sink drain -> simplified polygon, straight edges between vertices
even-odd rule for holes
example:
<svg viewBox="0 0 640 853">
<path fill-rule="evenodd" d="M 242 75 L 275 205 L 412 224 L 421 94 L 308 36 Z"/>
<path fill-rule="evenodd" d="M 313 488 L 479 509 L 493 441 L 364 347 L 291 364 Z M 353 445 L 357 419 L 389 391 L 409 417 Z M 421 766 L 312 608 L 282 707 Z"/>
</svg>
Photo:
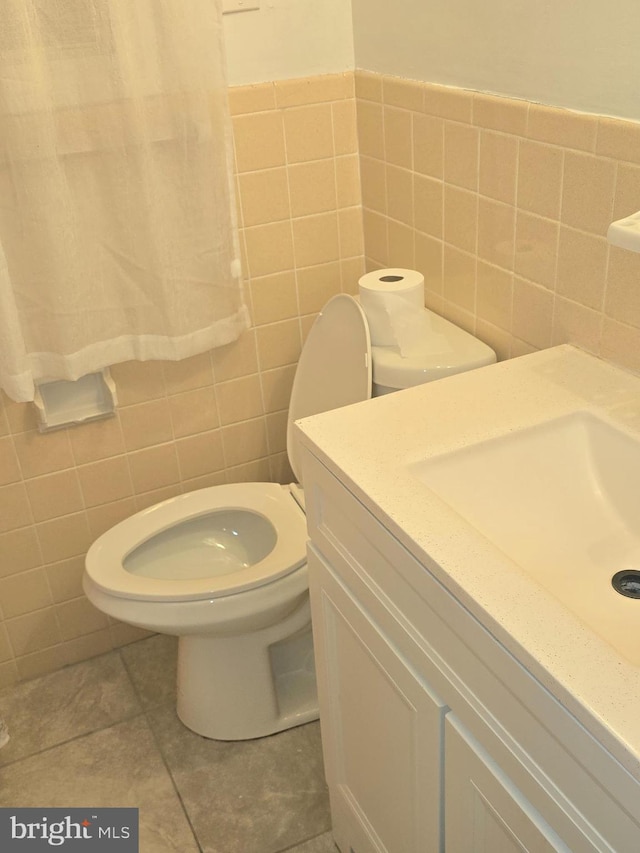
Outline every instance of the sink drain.
<svg viewBox="0 0 640 853">
<path fill-rule="evenodd" d="M 640 571 L 636 570 L 623 570 L 616 573 L 612 578 L 612 585 L 616 591 L 625 596 L 638 599 L 640 596 Z"/>
</svg>

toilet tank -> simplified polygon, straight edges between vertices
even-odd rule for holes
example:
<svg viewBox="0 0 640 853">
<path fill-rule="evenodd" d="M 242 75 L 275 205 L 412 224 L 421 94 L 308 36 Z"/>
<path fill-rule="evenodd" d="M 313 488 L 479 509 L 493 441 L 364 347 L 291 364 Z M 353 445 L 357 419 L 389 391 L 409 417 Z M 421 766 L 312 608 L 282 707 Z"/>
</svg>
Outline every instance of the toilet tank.
<svg viewBox="0 0 640 853">
<path fill-rule="evenodd" d="M 374 397 L 428 382 L 496 362 L 496 354 L 490 347 L 469 333 L 431 311 L 424 309 L 425 332 L 420 342 L 404 355 L 395 346 L 372 346 L 372 387 Z"/>
</svg>

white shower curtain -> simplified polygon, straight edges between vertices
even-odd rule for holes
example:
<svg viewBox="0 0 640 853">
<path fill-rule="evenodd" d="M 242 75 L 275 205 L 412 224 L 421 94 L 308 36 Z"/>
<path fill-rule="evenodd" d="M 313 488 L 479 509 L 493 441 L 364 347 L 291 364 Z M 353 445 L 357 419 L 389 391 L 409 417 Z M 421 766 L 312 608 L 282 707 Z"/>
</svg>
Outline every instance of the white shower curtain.
<svg viewBox="0 0 640 853">
<path fill-rule="evenodd" d="M 33 400 L 34 383 L 55 379 L 75 379 L 108 365 L 132 359 L 180 359 L 234 340 L 249 323 L 242 290 L 231 162 L 231 135 L 226 96 L 221 0 L 0 0 L 0 386 L 16 401 Z"/>
</svg>

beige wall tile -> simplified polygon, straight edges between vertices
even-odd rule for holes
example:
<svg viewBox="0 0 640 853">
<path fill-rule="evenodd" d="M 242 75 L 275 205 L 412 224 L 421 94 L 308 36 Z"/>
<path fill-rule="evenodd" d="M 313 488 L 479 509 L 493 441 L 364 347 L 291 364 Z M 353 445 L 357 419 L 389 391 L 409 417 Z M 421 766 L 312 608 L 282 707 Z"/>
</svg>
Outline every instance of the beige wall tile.
<svg viewBox="0 0 640 853">
<path fill-rule="evenodd" d="M 118 402 L 120 407 L 161 397 L 165 394 L 165 387 L 163 367 L 163 363 L 158 361 L 139 362 L 131 361 L 112 366 L 111 374 L 117 388 Z"/>
<path fill-rule="evenodd" d="M 636 212 L 640 207 L 640 166 L 631 165 L 623 163 L 617 163 L 617 170 L 616 189 L 614 199 L 613 220 L 615 220 L 626 217 Z"/>
<path fill-rule="evenodd" d="M 17 658 L 16 663 L 20 679 L 25 680 L 32 679 L 56 670 L 63 666 L 67 663 L 64 653 L 64 649 L 62 645 L 58 645 L 49 648 L 23 656 Z"/>
<path fill-rule="evenodd" d="M 422 111 L 423 107 L 423 100 L 424 84 L 416 81 L 405 79 L 389 77 L 383 77 L 383 100 L 385 104 L 391 105 L 407 110 Z"/>
<path fill-rule="evenodd" d="M 277 111 L 237 116 L 233 119 L 233 126 L 237 169 L 239 173 L 254 171 L 285 165 L 286 160 L 284 131 L 282 113 Z"/>
<path fill-rule="evenodd" d="M 5 663 L 0 664 L 0 690 L 11 686 L 19 680 L 19 675 L 17 666 L 15 660 L 12 660 Z"/>
<path fill-rule="evenodd" d="M 367 156 L 383 160 L 385 155 L 384 141 L 383 105 L 360 99 L 357 103 L 357 128 L 360 155 Z"/>
<path fill-rule="evenodd" d="M 123 623 L 115 623 L 110 626 L 110 631 L 113 647 L 117 648 L 139 640 L 152 635 L 150 631 Z"/>
<path fill-rule="evenodd" d="M 175 444 L 166 444 L 155 447 L 149 448 L 129 454 L 128 459 L 134 491 L 137 494 L 146 492 L 179 482 L 180 478 Z"/>
<path fill-rule="evenodd" d="M 608 250 L 606 240 L 586 233 L 562 226 L 560 230 L 556 289 L 558 294 L 593 309 L 601 310 L 603 303 Z"/>
<path fill-rule="evenodd" d="M 231 344 L 220 347 L 212 351 L 212 359 L 216 381 L 222 381 L 257 372 L 258 368 L 255 330 L 251 329 L 243 333 L 238 340 Z"/>
<path fill-rule="evenodd" d="M 484 195 L 503 202 L 511 204 L 515 204 L 517 179 L 518 157 L 518 141 L 516 137 L 486 131 L 482 131 L 480 135 L 479 168 L 479 191 Z"/>
<path fill-rule="evenodd" d="M 479 260 L 477 264 L 477 311 L 479 316 L 494 326 L 507 331 L 511 330 L 513 295 L 513 277 L 512 273 Z"/>
<path fill-rule="evenodd" d="M 180 361 L 162 363 L 166 392 L 169 395 L 204 387 L 211 385 L 213 381 L 213 375 L 211 363 L 211 356 L 209 351 Z"/>
<path fill-rule="evenodd" d="M 293 246 L 290 221 L 286 221 L 262 225 L 244 229 L 244 233 L 249 259 L 249 270 L 251 277 L 259 277 L 294 268 Z"/>
<path fill-rule="evenodd" d="M 0 600 L 2 604 L 2 612 L 5 619 L 21 616 L 46 607 L 53 603 L 45 570 L 39 568 L 0 579 Z"/>
<path fill-rule="evenodd" d="M 17 483 L 0 487 L 0 534 L 34 523 L 29 502 L 24 483 Z"/>
<path fill-rule="evenodd" d="M 26 482 L 26 487 L 35 522 L 42 521 L 68 514 L 81 511 L 84 506 L 77 473 L 74 468 L 64 471 L 32 479 Z"/>
<path fill-rule="evenodd" d="M 387 208 L 387 198 L 386 179 L 387 171 L 385 165 L 382 161 L 367 157 L 360 157 L 360 168 L 362 184 L 362 199 L 364 207 L 382 214 L 386 214 Z"/>
<path fill-rule="evenodd" d="M 109 624 L 107 616 L 97 609 L 85 598 L 81 597 L 73 600 L 61 603 L 56 606 L 61 628 L 61 633 L 63 641 L 71 640 L 107 628 Z"/>
<path fill-rule="evenodd" d="M 240 195 L 244 227 L 253 226 L 289 219 L 291 214 L 289 200 L 289 191 L 287 170 L 282 167 L 265 170 L 244 173 L 239 176 Z"/>
<path fill-rule="evenodd" d="M 472 119 L 473 99 L 473 93 L 460 89 L 426 83 L 424 87 L 424 100 L 423 104 L 424 112 L 428 114 L 459 122 L 470 123 Z"/>
<path fill-rule="evenodd" d="M 520 211 L 517 212 L 514 269 L 521 276 L 549 289 L 555 289 L 558 248 L 559 226 L 557 222 Z"/>
<path fill-rule="evenodd" d="M 277 106 L 281 108 L 305 105 L 348 98 L 353 96 L 353 73 L 349 72 L 339 73 L 276 81 L 274 85 Z"/>
<path fill-rule="evenodd" d="M 256 330 L 261 371 L 290 364 L 297 363 L 301 348 L 299 321 L 295 319 L 264 326 Z"/>
<path fill-rule="evenodd" d="M 476 284 L 476 259 L 473 255 L 462 252 L 455 248 L 445 244 L 443 264 L 444 270 L 443 293 L 445 299 L 463 309 L 471 312 L 475 311 Z"/>
<path fill-rule="evenodd" d="M 388 234 L 387 221 L 386 217 L 372 211 L 365 209 L 363 211 L 363 224 L 365 244 L 365 252 L 368 256 L 377 260 L 373 268 L 388 266 Z"/>
<path fill-rule="evenodd" d="M 603 322 L 600 352 L 601 357 L 612 361 L 635 372 L 640 372 L 640 330 L 636 327 L 626 325 L 604 316 Z"/>
<path fill-rule="evenodd" d="M 382 102 L 383 96 L 383 79 L 382 75 L 364 70 L 356 70 L 355 75 L 355 93 L 357 98 L 379 102 Z"/>
<path fill-rule="evenodd" d="M 36 410 L 33 405 L 26 403 L 18 403 L 11 400 L 2 393 L 4 418 L 2 422 L 8 424 L 9 431 L 14 434 L 37 429 L 38 423 Z"/>
<path fill-rule="evenodd" d="M 83 555 L 48 565 L 45 569 L 54 602 L 58 603 L 79 597 L 83 594 L 82 583 L 85 562 Z"/>
<path fill-rule="evenodd" d="M 21 480 L 21 473 L 12 437 L 8 436 L 0 439 L 0 485 L 4 485 Z"/>
<path fill-rule="evenodd" d="M 392 218 L 407 225 L 413 226 L 413 173 L 407 169 L 403 169 L 387 164 L 386 171 L 387 199 L 387 215 Z"/>
<path fill-rule="evenodd" d="M 338 207 L 348 207 L 362 204 L 359 168 L 359 161 L 357 155 L 351 155 L 336 158 L 335 166 L 337 201 Z"/>
<path fill-rule="evenodd" d="M 408 169 L 413 168 L 412 155 L 412 118 L 411 113 L 407 111 L 385 106 L 383 110 L 385 158 L 388 163 Z"/>
<path fill-rule="evenodd" d="M 225 425 L 257 417 L 263 414 L 261 386 L 260 378 L 256 373 L 255 375 L 239 378 L 223 383 L 219 383 L 216 387 L 216 393 L 220 415 L 220 424 Z"/>
<path fill-rule="evenodd" d="M 87 507 L 91 507 L 117 500 L 130 496 L 133 492 L 127 456 L 120 456 L 77 467 L 77 472 L 84 502 Z"/>
<path fill-rule="evenodd" d="M 253 318 L 256 326 L 267 324 L 295 317 L 298 311 L 295 272 L 291 270 L 269 276 L 253 279 L 250 284 L 250 290 L 253 309 Z"/>
<path fill-rule="evenodd" d="M 473 123 L 482 128 L 491 129 L 519 136 L 523 136 L 526 132 L 529 104 L 525 101 L 475 92 L 473 96 Z"/>
<path fill-rule="evenodd" d="M 324 213 L 293 220 L 292 224 L 295 261 L 296 267 L 303 267 L 330 262 L 339 259 L 338 222 L 336 213 Z"/>
<path fill-rule="evenodd" d="M 291 202 L 291 216 L 298 217 L 334 210 L 337 206 L 335 164 L 333 159 L 315 161 L 291 166 L 288 171 Z"/>
<path fill-rule="evenodd" d="M 176 441 L 176 450 L 179 464 L 181 479 L 187 480 L 224 469 L 225 461 L 222 450 L 221 429 L 203 433 Z"/>
<path fill-rule="evenodd" d="M 291 469 L 288 457 L 286 453 L 281 453 L 270 457 L 270 462 L 271 480 L 274 482 L 284 484 L 295 482 L 296 478 Z"/>
<path fill-rule="evenodd" d="M 31 431 L 15 435 L 13 439 L 23 476 L 27 478 L 33 477 L 72 467 L 74 463 L 73 456 L 67 430 L 59 430 L 45 434 Z"/>
<path fill-rule="evenodd" d="M 231 467 L 228 470 L 229 482 L 235 483 L 244 482 L 273 482 L 271 475 L 270 457 L 255 460 L 251 462 Z"/>
<path fill-rule="evenodd" d="M 600 235 L 605 234 L 612 219 L 615 173 L 615 164 L 610 160 L 567 151 L 565 158 L 561 216 L 563 222 L 574 227 Z"/>
<path fill-rule="evenodd" d="M 120 418 L 126 449 L 129 451 L 163 443 L 172 439 L 173 435 L 168 400 L 165 398 L 134 405 L 121 409 Z"/>
<path fill-rule="evenodd" d="M 179 438 L 213 429 L 219 426 L 219 420 L 215 392 L 212 386 L 185 392 L 173 396 L 168 399 L 174 437 Z"/>
<path fill-rule="evenodd" d="M 413 167 L 416 172 L 436 178 L 442 178 L 444 166 L 444 119 L 426 115 L 417 114 L 413 116 L 412 143 Z"/>
<path fill-rule="evenodd" d="M 362 256 L 364 249 L 364 242 L 362 218 L 362 210 L 359 206 L 350 208 L 344 208 L 338 211 L 338 223 L 339 249 L 341 258 L 356 257 Z"/>
<path fill-rule="evenodd" d="M 41 565 L 42 559 L 34 526 L 27 526 L 0 534 L 0 577 L 31 569 Z"/>
<path fill-rule="evenodd" d="M 277 368 L 262 372 L 262 389 L 265 413 L 271 413 L 288 409 L 292 387 L 296 369 L 296 365 L 291 365 L 280 368 Z"/>
<path fill-rule="evenodd" d="M 595 151 L 598 122 L 596 117 L 563 109 L 536 104 L 530 104 L 529 111 L 527 134 L 529 138 L 570 148 L 591 152 Z"/>
<path fill-rule="evenodd" d="M 288 413 L 285 411 L 271 414 L 266 416 L 267 437 L 268 445 L 270 454 L 286 452 L 287 446 L 287 427 Z"/>
<path fill-rule="evenodd" d="M 298 294 L 301 314 L 312 314 L 318 312 L 326 302 L 342 290 L 340 271 L 340 264 L 336 262 L 300 269 L 297 273 L 298 283 Z M 292 346 L 294 343 L 293 330 L 291 330 Z"/>
<path fill-rule="evenodd" d="M 271 110 L 275 109 L 275 97 L 274 86 L 272 82 L 267 82 L 242 86 L 232 87 L 228 90 L 230 111 L 232 115 L 238 115 L 246 113 L 252 113 Z"/>
<path fill-rule="evenodd" d="M 224 455 L 227 466 L 235 466 L 268 456 L 268 446 L 265 419 L 260 418 L 224 427 L 221 429 L 224 449 Z"/>
<path fill-rule="evenodd" d="M 135 495 L 134 500 L 135 512 L 138 512 L 163 501 L 170 499 L 190 490 L 189 488 L 183 488 L 183 483 L 174 483 L 174 484 Z M 220 482 L 224 482 L 223 478 Z"/>
<path fill-rule="evenodd" d="M 44 563 L 50 563 L 84 554 L 93 540 L 88 527 L 86 514 L 82 512 L 39 523 L 36 526 Z"/>
<path fill-rule="evenodd" d="M 499 203 L 480 196 L 478 206 L 478 256 L 484 260 L 509 270 L 513 268 L 514 241 L 515 235 L 515 209 L 509 205 Z"/>
<path fill-rule="evenodd" d="M 69 430 L 69 434 L 74 460 L 77 465 L 121 454 L 126 450 L 118 416 L 86 423 Z"/>
<path fill-rule="evenodd" d="M 414 173 L 413 178 L 413 220 L 416 230 L 420 231 L 433 237 L 442 237 L 444 206 L 444 188 L 442 182 L 433 178 L 429 178 Z"/>
<path fill-rule="evenodd" d="M 447 242 L 460 249 L 475 254 L 477 241 L 478 219 L 478 194 L 450 185 L 444 185 L 444 238 Z"/>
<path fill-rule="evenodd" d="M 640 255 L 611 245 L 610 249 L 605 306 L 605 313 L 610 317 L 621 322 L 640 328 Z"/>
<path fill-rule="evenodd" d="M 598 132 L 596 150 L 598 154 L 624 161 L 629 161 L 640 164 L 640 124 L 636 122 L 618 120 L 604 117 L 600 117 L 598 124 Z"/>
<path fill-rule="evenodd" d="M 388 264 L 392 267 L 414 268 L 414 233 L 413 229 L 406 225 L 392 220 L 388 220 L 387 228 L 388 242 Z"/>
<path fill-rule="evenodd" d="M 89 529 L 92 542 L 105 532 L 120 522 L 126 519 L 139 510 L 133 497 L 128 497 L 119 500 L 89 508 L 86 512 Z"/>
<path fill-rule="evenodd" d="M 194 391 L 186 391 L 169 398 L 169 408 L 171 415 L 171 423 L 173 427 L 173 435 L 178 438 L 216 428 L 219 424 L 218 412 L 215 393 L 213 387 L 207 388 L 198 388 Z"/>
<path fill-rule="evenodd" d="M 478 186 L 478 158 L 479 132 L 477 128 L 453 122 L 445 122 L 444 131 L 444 177 L 446 181 L 466 189 L 477 190 Z"/>
<path fill-rule="evenodd" d="M 84 634 L 73 640 L 64 642 L 62 646 L 62 652 L 67 666 L 107 652 L 114 648 L 110 628 L 105 628 L 90 634 Z"/>
<path fill-rule="evenodd" d="M 358 257 L 340 259 L 340 271 L 342 288 L 342 292 L 357 296 L 358 290 L 358 284 L 360 277 L 365 273 L 364 256 L 363 254 Z"/>
<path fill-rule="evenodd" d="M 357 154 L 358 150 L 356 105 L 354 100 L 348 100 L 344 101 L 332 103 L 333 136 L 335 155 Z"/>
<path fill-rule="evenodd" d="M 575 344 L 595 354 L 599 352 L 603 318 L 602 314 L 556 295 L 552 339 L 552 345 L 567 343 Z"/>
<path fill-rule="evenodd" d="M 320 104 L 316 105 L 289 109 L 284 112 L 284 120 L 287 160 L 289 164 L 305 161 L 334 157 L 332 113 L 331 104 Z"/>
<path fill-rule="evenodd" d="M 551 345 L 554 295 L 546 289 L 515 276 L 513 290 L 513 308 L 512 331 L 515 336 L 539 349 L 547 347 Z"/>
<path fill-rule="evenodd" d="M 11 645 L 16 656 L 20 656 L 45 649 L 59 643 L 61 639 L 58 623 L 56 619 L 54 606 L 6 621 L 6 625 Z"/>
<path fill-rule="evenodd" d="M 548 145 L 522 139 L 520 143 L 519 158 L 517 200 L 519 207 L 549 218 L 559 218 L 562 189 L 563 160 L 564 154 L 562 149 Z"/>
<path fill-rule="evenodd" d="M 415 268 L 425 276 L 425 288 L 427 293 L 441 296 L 443 291 L 443 243 L 438 239 L 416 232 L 415 237 Z"/>
</svg>

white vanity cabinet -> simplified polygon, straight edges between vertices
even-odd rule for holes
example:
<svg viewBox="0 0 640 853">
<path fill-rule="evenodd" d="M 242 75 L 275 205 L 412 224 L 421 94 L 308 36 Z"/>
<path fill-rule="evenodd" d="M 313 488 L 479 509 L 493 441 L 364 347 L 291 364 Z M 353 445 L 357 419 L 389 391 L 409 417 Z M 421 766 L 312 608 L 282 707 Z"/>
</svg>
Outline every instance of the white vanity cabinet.
<svg viewBox="0 0 640 853">
<path fill-rule="evenodd" d="M 404 547 L 307 446 L 304 453 L 306 508 L 310 534 L 309 571 L 324 751 L 335 839 L 342 853 L 545 853 L 549 851 L 637 853 L 640 849 L 640 787 L 637 781 L 435 576 Z"/>
</svg>

